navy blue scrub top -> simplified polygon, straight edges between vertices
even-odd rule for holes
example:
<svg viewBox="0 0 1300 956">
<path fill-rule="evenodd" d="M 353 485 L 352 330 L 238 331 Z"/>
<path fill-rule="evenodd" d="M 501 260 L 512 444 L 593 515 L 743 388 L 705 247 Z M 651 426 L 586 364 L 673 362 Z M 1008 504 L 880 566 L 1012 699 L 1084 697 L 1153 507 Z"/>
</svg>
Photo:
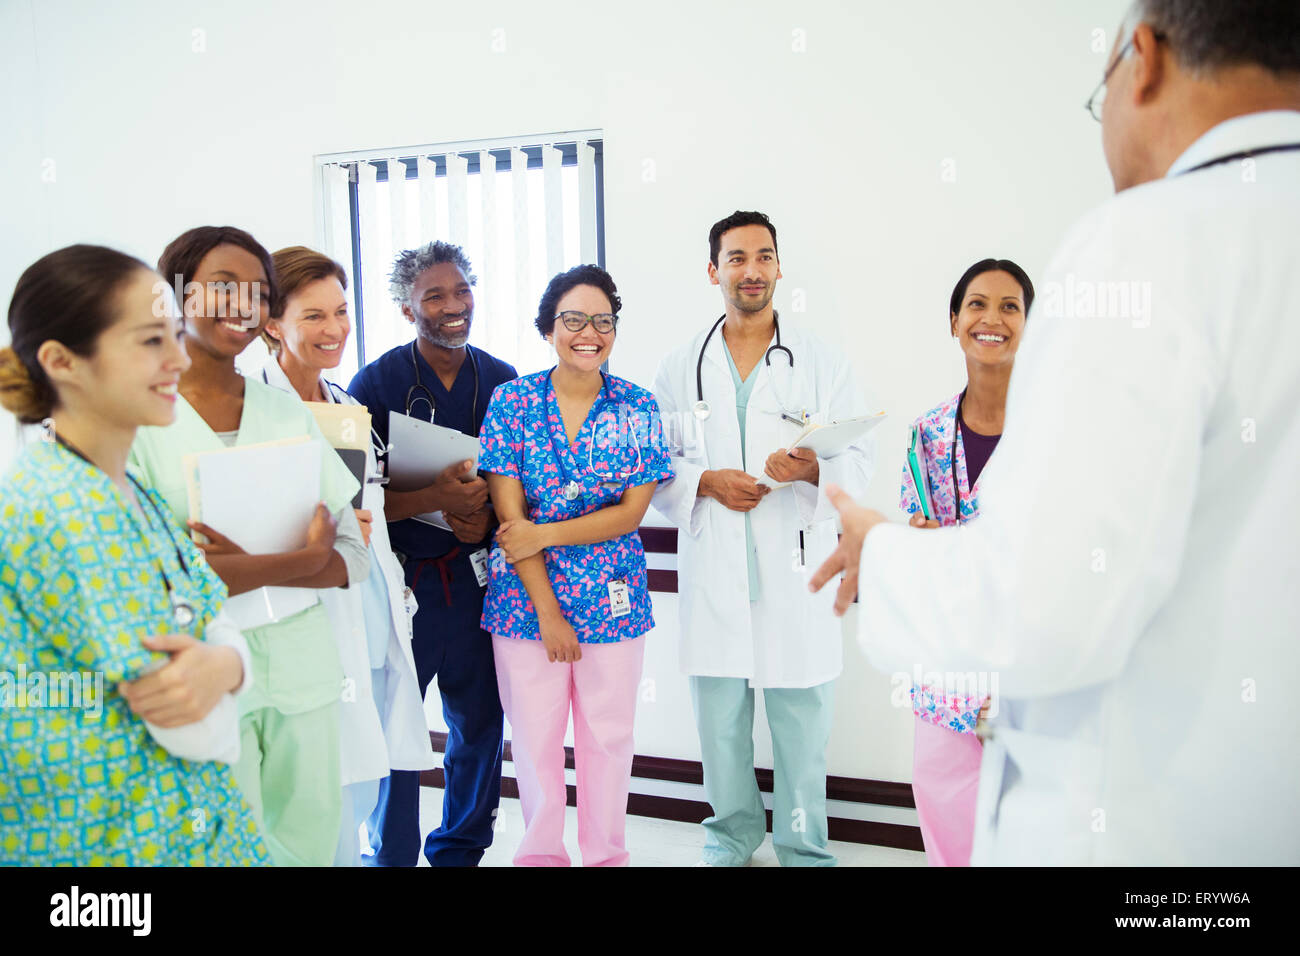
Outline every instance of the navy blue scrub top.
<svg viewBox="0 0 1300 956">
<path fill-rule="evenodd" d="M 467 346 L 479 366 L 479 388 L 476 421 L 471 421 L 474 395 L 474 370 L 467 355 L 460 368 L 450 391 L 444 388 L 437 374 L 416 348 L 415 353 L 421 383 L 432 394 L 436 412 L 433 423 L 476 437 L 493 392 L 498 385 L 518 377 L 514 367 L 473 346 Z M 368 409 L 376 432 L 387 446 L 390 409 L 406 414 L 406 397 L 417 378 L 411 360 L 411 344 L 407 343 L 389 351 L 360 370 L 349 385 L 348 392 Z M 388 525 L 392 549 L 414 559 L 440 557 L 456 547 L 476 549 L 479 545 L 465 545 L 450 532 L 409 518 Z M 424 391 L 417 389 L 412 399 L 412 417 L 429 420 Z"/>
</svg>

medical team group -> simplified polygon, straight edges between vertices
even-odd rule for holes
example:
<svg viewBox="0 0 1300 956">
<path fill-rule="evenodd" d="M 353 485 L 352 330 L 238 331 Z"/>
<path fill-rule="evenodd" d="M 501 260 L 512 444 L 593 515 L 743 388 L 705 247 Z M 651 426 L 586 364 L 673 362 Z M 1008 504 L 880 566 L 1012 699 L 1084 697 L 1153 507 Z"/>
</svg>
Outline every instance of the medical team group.
<svg viewBox="0 0 1300 956">
<path fill-rule="evenodd" d="M 735 212 L 710 228 L 708 278 L 721 289 L 725 313 L 664 358 L 651 391 L 607 373 L 623 306 L 611 275 L 590 264 L 554 276 L 539 301 L 536 329 L 556 350 L 554 368 L 526 376 L 468 341 L 474 317 L 473 268 L 461 248 L 439 240 L 396 256 L 389 290 L 416 337 L 364 366 L 345 390 L 324 376 L 339 365 L 351 333 L 343 267 L 301 245 L 272 253 L 238 227 L 195 227 L 166 246 L 156 268 L 109 248 L 77 244 L 44 256 L 22 274 L 8 309 L 13 344 L 0 353 L 0 401 L 23 422 L 44 424 L 43 439 L 25 445 L 0 488 L 0 668 L 25 675 L 102 672 L 107 688 L 99 707 L 66 708 L 35 699 L 0 710 L 0 860 L 12 864 L 233 864 L 414 866 L 422 849 L 431 865 L 476 865 L 492 841 L 499 807 L 505 714 L 525 825 L 516 865 L 565 865 L 565 733 L 573 715 L 579 847 L 584 865 L 627 865 L 624 832 L 645 636 L 654 624 L 639 526 L 651 502 L 679 528 L 680 664 L 689 678 L 709 803 L 701 865 L 745 866 L 768 831 L 753 767 L 754 692 L 761 688 L 775 752 L 772 839 L 781 865 L 829 865 L 825 759 L 843 639 L 830 594 L 810 594 L 807 575 L 836 549 L 837 527 L 827 485 L 860 497 L 872 475 L 874 448 L 869 434 L 827 459 L 789 445 L 805 427 L 869 413 L 846 356 L 772 309 L 780 268 L 775 225 L 761 212 Z M 968 387 L 920 418 L 935 514 L 926 522 L 906 473 L 902 505 L 916 527 L 950 525 L 976 516 L 979 472 L 998 440 L 1010 371 L 1034 287 L 1016 263 L 987 258 L 964 273 L 952 294 L 948 326 L 967 356 Z M 186 456 L 307 435 L 324 442 L 309 402 L 365 406 L 373 423 L 363 487 L 332 451 L 322 457 L 320 500 L 300 550 L 249 555 L 221 529 L 190 519 Z M 917 686 L 916 801 L 930 862 L 961 865 L 969 859 L 980 745 L 973 732 L 985 701 Z M 419 491 L 385 489 L 390 411 L 480 437 L 480 460 L 456 463 Z M 436 766 L 422 705 L 435 676 L 447 726 L 442 821 L 420 844 L 419 774 Z M 222 608 L 227 597 L 271 587 L 309 591 L 305 610 L 248 624 Z M 258 374 L 240 374 L 235 360 L 259 336 L 270 356 Z M 249 502 L 274 475 L 249 475 Z"/>
</svg>

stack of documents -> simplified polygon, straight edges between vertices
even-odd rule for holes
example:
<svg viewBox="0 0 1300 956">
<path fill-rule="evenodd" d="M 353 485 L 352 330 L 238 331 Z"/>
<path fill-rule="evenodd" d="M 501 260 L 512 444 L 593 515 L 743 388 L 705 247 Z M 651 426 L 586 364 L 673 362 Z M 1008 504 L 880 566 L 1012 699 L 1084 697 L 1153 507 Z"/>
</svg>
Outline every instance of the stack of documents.
<svg viewBox="0 0 1300 956">
<path fill-rule="evenodd" d="M 186 455 L 182 463 L 186 474 L 190 517 L 211 527 L 250 554 L 282 553 L 302 548 L 321 493 L 322 443 L 305 435 L 295 438 Z M 244 631 L 294 615 L 317 603 L 319 597 L 313 588 L 266 587 L 231 597 L 224 606 Z"/>
</svg>

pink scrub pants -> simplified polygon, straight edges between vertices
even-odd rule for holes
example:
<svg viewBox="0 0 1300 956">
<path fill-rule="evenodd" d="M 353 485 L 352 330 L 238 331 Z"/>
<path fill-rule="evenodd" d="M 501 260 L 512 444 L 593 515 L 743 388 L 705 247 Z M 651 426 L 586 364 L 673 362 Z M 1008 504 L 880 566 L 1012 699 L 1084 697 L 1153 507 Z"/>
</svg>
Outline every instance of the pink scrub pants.
<svg viewBox="0 0 1300 956">
<path fill-rule="evenodd" d="M 982 745 L 974 734 L 965 734 L 937 726 L 917 717 L 915 721 L 913 791 L 928 864 L 932 866 L 969 866 L 972 847 Z"/>
<path fill-rule="evenodd" d="M 572 709 L 577 791 L 578 842 L 584 866 L 619 866 L 628 864 L 624 830 L 633 752 L 633 728 L 644 647 L 644 638 L 601 644 L 582 644 L 582 659 L 574 663 L 550 662 L 542 641 L 493 636 L 493 647 L 500 699 L 511 728 L 511 747 L 526 831 L 513 860 L 515 865 L 566 866 L 571 863 L 563 843 L 566 803 L 564 738 Z"/>
</svg>

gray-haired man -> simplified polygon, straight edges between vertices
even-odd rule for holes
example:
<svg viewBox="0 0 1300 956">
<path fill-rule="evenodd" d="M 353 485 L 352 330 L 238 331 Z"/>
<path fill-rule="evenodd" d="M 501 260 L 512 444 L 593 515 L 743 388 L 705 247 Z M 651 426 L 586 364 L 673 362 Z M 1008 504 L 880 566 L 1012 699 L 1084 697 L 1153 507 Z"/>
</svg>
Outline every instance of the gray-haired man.
<svg viewBox="0 0 1300 956">
<path fill-rule="evenodd" d="M 467 462 L 450 469 L 428 488 L 404 493 L 387 491 L 385 509 L 392 547 L 403 555 L 406 580 L 420 605 L 413 624 L 412 646 L 422 695 L 436 674 L 449 733 L 443 761 L 445 780 L 442 822 L 425 840 L 424 851 L 431 865 L 476 865 L 492 839 L 494 814 L 499 803 L 503 720 L 497 687 L 490 635 L 480 629 L 488 547 L 492 529 L 485 481 L 476 476 L 466 481 Z M 389 291 L 416 332 L 414 341 L 393 349 L 358 371 L 348 391 L 369 409 L 378 436 L 387 443 L 388 411 L 393 410 L 476 436 L 495 386 L 518 376 L 514 367 L 467 343 L 473 317 L 473 274 L 468 260 L 458 245 L 434 242 L 396 256 Z M 420 847 L 418 772 L 394 770 L 381 786 L 378 806 L 367 825 L 376 865 L 414 866 Z M 439 511 L 450 530 L 413 517 Z"/>
</svg>

